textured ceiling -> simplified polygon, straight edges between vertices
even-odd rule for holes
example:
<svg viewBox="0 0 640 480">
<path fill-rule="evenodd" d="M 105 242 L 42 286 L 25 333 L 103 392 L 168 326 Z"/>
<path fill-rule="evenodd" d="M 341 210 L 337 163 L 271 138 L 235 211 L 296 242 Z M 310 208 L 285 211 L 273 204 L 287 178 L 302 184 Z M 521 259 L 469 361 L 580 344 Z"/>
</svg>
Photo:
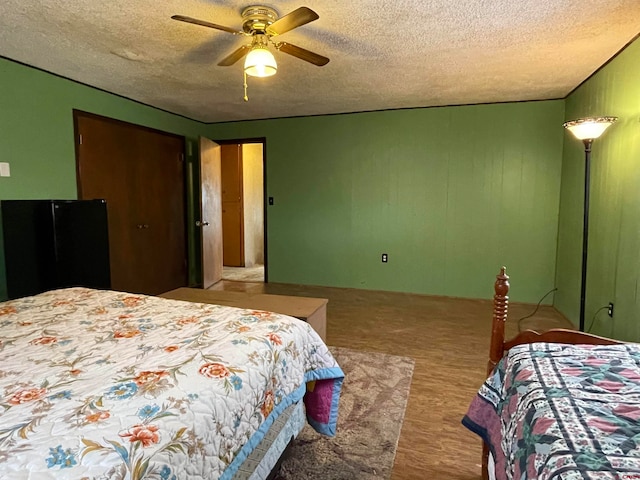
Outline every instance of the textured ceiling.
<svg viewBox="0 0 640 480">
<path fill-rule="evenodd" d="M 241 12 L 251 1 L 173 0 L 1 0 L 0 5 L 0 55 L 148 104 L 204 122 L 213 122 L 429 106 L 563 98 L 640 32 L 640 0 L 312 0 L 263 3 L 284 15 L 302 5 L 317 11 L 321 18 L 277 38 L 331 58 L 325 67 L 318 67 L 280 52 L 275 52 L 279 67 L 276 76 L 263 79 L 249 77 L 249 102 L 243 102 L 242 61 L 230 67 L 217 67 L 217 62 L 247 41 L 243 37 L 169 19 L 174 13 L 241 29 Z"/>
</svg>

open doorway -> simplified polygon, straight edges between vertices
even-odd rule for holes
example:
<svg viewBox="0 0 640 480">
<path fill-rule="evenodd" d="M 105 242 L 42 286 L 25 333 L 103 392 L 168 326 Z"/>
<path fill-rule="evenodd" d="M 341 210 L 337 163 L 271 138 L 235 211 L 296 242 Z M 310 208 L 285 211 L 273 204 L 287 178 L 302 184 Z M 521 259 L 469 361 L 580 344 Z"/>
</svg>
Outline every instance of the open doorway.
<svg viewBox="0 0 640 480">
<path fill-rule="evenodd" d="M 264 141 L 246 140 L 219 142 L 221 147 L 222 217 L 223 255 L 223 265 L 222 280 L 249 282 L 266 282 L 265 262 L 266 256 L 264 191 Z"/>
</svg>

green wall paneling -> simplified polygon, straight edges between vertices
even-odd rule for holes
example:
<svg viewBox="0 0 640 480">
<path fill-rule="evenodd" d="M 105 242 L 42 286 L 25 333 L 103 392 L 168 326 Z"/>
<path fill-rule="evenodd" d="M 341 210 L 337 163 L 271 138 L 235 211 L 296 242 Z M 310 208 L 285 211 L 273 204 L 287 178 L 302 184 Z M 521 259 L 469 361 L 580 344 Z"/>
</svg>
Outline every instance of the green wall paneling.
<svg viewBox="0 0 640 480">
<path fill-rule="evenodd" d="M 72 112 L 73 108 L 185 135 L 193 148 L 188 160 L 197 176 L 197 136 L 203 134 L 213 139 L 267 137 L 268 195 L 275 197 L 275 205 L 268 207 L 268 229 L 270 281 L 489 298 L 491 281 L 501 263 L 507 265 L 514 278 L 513 300 L 536 302 L 554 283 L 563 132 L 557 128 L 564 115 L 564 101 L 555 101 L 435 108 L 204 125 L 2 59 L 0 63 L 0 77 L 6 87 L 0 93 L 4 110 L 0 114 L 0 128 L 7 133 L 0 141 L 0 158 L 11 163 L 12 177 L 0 179 L 0 198 L 76 198 Z M 197 238 L 189 236 L 193 271 Z M 380 253 L 389 253 L 389 263 L 381 264 Z"/>
<path fill-rule="evenodd" d="M 614 319 L 609 318 L 604 310 L 597 313 L 592 332 L 625 340 L 640 341 L 640 290 L 640 122 L 640 41 L 636 40 L 601 70 L 566 99 L 566 121 L 587 116 L 611 115 L 619 117 L 619 121 L 607 130 L 604 135 L 593 143 L 591 168 L 589 248 L 585 323 L 588 328 L 599 308 L 613 302 L 615 306 Z M 556 307 L 577 325 L 579 313 L 579 297 L 581 270 L 582 223 L 584 181 L 584 151 L 582 143 L 566 132 L 564 145 L 558 243 Z"/>
<path fill-rule="evenodd" d="M 503 263 L 517 279 L 511 298 L 534 303 L 554 285 L 557 229 L 563 131 L 556 126 L 563 121 L 564 101 L 548 101 L 406 110 L 230 123 L 210 125 L 208 137 L 216 139 L 267 137 L 267 192 L 276 202 L 268 207 L 269 281 L 484 298 L 492 296 L 491 280 Z M 389 254 L 389 263 L 381 263 L 381 253 Z"/>
</svg>

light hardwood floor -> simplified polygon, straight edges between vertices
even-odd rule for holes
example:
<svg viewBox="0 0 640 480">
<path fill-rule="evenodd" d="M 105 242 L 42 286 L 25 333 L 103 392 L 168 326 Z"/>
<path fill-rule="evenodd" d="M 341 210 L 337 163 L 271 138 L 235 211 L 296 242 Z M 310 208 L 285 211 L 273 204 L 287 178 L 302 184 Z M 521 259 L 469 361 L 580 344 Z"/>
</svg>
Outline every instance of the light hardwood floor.
<svg viewBox="0 0 640 480">
<path fill-rule="evenodd" d="M 462 426 L 460 422 L 474 394 L 482 382 L 487 363 L 492 313 L 491 301 L 335 288 L 300 286 L 271 283 L 267 284 L 221 281 L 211 289 L 320 297 L 329 299 L 327 314 L 327 344 L 368 351 L 375 351 L 412 357 L 416 362 L 407 409 L 393 469 L 392 480 L 419 479 L 476 480 L 480 478 L 481 445 L 479 439 Z M 522 322 L 524 328 L 571 328 L 570 324 L 554 308 L 542 306 L 535 316 Z M 535 305 L 511 304 L 509 315 L 512 322 L 507 325 L 507 337 L 514 335 L 518 329 L 516 320 L 532 312 Z M 488 294 L 492 294 L 492 278 L 486 280 Z"/>
</svg>

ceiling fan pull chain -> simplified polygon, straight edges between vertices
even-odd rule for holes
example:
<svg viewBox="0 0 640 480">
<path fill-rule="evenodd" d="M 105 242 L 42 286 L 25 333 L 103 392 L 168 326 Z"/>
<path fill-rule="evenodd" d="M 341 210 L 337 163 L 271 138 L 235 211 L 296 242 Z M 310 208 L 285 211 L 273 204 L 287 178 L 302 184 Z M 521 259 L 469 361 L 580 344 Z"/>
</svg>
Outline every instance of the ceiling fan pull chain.
<svg viewBox="0 0 640 480">
<path fill-rule="evenodd" d="M 244 78 L 244 95 L 243 99 L 246 103 L 248 101 L 247 90 L 247 76 L 246 72 L 243 72 Z"/>
</svg>

